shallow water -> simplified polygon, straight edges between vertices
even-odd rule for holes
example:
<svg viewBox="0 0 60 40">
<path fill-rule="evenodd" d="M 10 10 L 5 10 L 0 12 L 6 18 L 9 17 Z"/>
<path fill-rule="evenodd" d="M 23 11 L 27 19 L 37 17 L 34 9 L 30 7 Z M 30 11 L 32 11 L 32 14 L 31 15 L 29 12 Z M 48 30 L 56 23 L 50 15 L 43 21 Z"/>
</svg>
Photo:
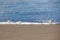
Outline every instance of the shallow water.
<svg viewBox="0 0 60 40">
<path fill-rule="evenodd" d="M 41 21 L 44 20 L 48 20 L 53 19 L 55 21 L 60 22 L 60 0 L 0 0 L 0 21 L 5 21 L 9 20 L 13 21 L 17 21 L 30 22 L 39 22 L 41 19 Z"/>
</svg>

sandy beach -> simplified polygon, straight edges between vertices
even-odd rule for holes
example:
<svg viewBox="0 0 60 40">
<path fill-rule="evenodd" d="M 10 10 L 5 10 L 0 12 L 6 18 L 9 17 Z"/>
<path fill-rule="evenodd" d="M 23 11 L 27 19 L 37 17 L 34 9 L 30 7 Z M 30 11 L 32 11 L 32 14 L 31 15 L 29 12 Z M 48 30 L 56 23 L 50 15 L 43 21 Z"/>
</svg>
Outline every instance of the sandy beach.
<svg viewBox="0 0 60 40">
<path fill-rule="evenodd" d="M 60 24 L 56 25 L 0 25 L 0 40 L 60 40 Z"/>
</svg>

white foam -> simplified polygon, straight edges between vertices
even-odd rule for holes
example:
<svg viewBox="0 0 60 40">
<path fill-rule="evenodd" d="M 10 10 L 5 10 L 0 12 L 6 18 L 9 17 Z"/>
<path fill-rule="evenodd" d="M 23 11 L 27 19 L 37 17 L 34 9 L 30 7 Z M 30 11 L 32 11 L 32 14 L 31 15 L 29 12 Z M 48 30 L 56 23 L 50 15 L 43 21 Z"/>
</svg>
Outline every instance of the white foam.
<svg viewBox="0 0 60 40">
<path fill-rule="evenodd" d="M 8 20 L 7 22 L 0 22 L 0 24 L 28 24 L 26 25 L 35 24 L 46 24 L 44 25 L 49 24 L 60 24 L 60 23 L 56 22 L 52 22 L 50 19 L 48 22 L 44 22 L 43 20 L 43 23 L 33 22 L 22 22 L 20 21 L 16 22 L 12 22 Z"/>
<path fill-rule="evenodd" d="M 57 23 L 43 23 L 31 22 L 0 22 L 0 24 L 28 24 L 26 25 L 31 24 L 59 24 Z"/>
</svg>

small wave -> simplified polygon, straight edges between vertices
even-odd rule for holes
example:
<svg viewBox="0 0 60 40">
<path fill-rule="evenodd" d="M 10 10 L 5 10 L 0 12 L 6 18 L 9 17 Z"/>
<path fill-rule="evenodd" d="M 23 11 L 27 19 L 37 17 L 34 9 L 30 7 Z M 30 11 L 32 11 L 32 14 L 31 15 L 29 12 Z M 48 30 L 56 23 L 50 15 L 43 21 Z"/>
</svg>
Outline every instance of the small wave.
<svg viewBox="0 0 60 40">
<path fill-rule="evenodd" d="M 39 23 L 41 22 L 37 23 L 39 22 L 20 22 L 22 21 L 14 22 L 9 21 L 5 22 L 0 22 L 0 24 L 28 24 L 26 25 L 31 24 L 60 24 L 60 22 L 50 22 L 52 21 L 45 22 Z"/>
</svg>

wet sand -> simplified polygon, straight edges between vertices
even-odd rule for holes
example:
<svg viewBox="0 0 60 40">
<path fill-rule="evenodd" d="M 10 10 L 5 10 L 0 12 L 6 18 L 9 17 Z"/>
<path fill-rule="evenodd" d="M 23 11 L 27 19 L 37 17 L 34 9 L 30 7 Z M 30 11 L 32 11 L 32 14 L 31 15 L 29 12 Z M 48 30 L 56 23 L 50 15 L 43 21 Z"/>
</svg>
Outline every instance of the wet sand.
<svg viewBox="0 0 60 40">
<path fill-rule="evenodd" d="M 60 40 L 60 25 L 0 25 L 0 40 Z"/>
</svg>

